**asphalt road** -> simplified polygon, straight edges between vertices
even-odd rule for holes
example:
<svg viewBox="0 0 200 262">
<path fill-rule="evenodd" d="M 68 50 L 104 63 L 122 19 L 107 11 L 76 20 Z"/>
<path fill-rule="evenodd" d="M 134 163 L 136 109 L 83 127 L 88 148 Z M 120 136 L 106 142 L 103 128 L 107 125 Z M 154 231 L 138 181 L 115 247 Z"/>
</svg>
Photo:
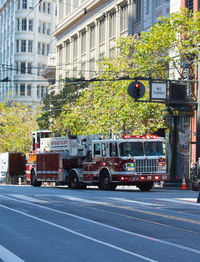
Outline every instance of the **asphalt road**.
<svg viewBox="0 0 200 262">
<path fill-rule="evenodd" d="M 107 262 L 168 261 L 195 262 L 200 261 L 200 205 L 197 201 L 198 192 L 187 190 L 180 190 L 156 188 L 149 192 L 141 192 L 135 188 L 119 188 L 115 191 L 101 191 L 95 188 L 83 190 L 72 190 L 65 188 L 52 188 L 46 187 L 36 188 L 28 186 L 8 186 L 0 185 L 0 262 L 78 262 Z"/>
</svg>

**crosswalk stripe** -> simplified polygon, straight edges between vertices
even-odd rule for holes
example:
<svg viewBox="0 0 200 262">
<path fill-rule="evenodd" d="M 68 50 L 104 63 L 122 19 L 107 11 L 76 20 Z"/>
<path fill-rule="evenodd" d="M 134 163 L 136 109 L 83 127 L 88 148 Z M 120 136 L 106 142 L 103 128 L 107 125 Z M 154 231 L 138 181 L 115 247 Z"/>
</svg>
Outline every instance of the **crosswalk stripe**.
<svg viewBox="0 0 200 262">
<path fill-rule="evenodd" d="M 24 200 L 29 202 L 40 203 L 46 204 L 50 202 L 46 201 L 35 198 L 25 195 L 21 194 L 9 194 L 9 196 L 20 199 Z"/>
<path fill-rule="evenodd" d="M 159 200 L 169 202 L 177 203 L 178 205 L 178 203 L 181 204 L 191 205 L 198 206 L 200 207 L 200 204 L 198 203 L 189 202 L 187 199 L 187 201 L 184 199 L 180 200 L 180 198 L 178 199 L 173 199 L 163 198 L 159 198 Z"/>
<path fill-rule="evenodd" d="M 149 203 L 147 202 L 133 200 L 122 198 L 111 198 L 113 197 L 109 198 L 109 199 L 114 200 L 116 200 L 120 202 L 130 203 L 143 205 L 150 206 L 164 206 L 160 204 Z"/>
</svg>

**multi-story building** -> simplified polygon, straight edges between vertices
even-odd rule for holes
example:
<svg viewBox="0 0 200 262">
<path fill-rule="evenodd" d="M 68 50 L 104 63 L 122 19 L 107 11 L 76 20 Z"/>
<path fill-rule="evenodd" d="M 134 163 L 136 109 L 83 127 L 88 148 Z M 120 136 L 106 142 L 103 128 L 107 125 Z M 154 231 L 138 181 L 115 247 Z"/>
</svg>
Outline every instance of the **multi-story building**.
<svg viewBox="0 0 200 262">
<path fill-rule="evenodd" d="M 0 102 L 8 100 L 22 102 L 23 104 L 27 104 L 34 108 L 41 103 L 41 99 L 46 93 L 48 83 L 40 74 L 40 70 L 45 67 L 48 58 L 48 54 L 54 52 L 55 42 L 51 32 L 55 30 L 56 3 L 51 0 L 37 1 L 39 0 L 0 0 L 0 80 L 3 80 L 7 78 L 8 81 L 0 82 Z"/>
<path fill-rule="evenodd" d="M 103 56 L 112 57 L 115 51 L 114 47 L 116 43 L 115 40 L 121 36 L 133 35 L 145 30 L 146 30 L 156 22 L 159 16 L 168 16 L 170 11 L 170 4 L 169 0 L 111 0 L 108 1 L 100 0 L 79 1 L 77 0 L 60 0 L 58 3 L 58 10 L 57 25 L 54 34 L 57 40 L 56 49 L 57 47 L 57 58 L 56 79 L 58 84 L 56 86 L 58 92 L 63 86 L 61 79 L 68 77 L 75 77 L 75 78 L 83 76 L 88 79 L 93 77 L 98 74 L 98 69 L 97 62 L 102 60 Z"/>
</svg>

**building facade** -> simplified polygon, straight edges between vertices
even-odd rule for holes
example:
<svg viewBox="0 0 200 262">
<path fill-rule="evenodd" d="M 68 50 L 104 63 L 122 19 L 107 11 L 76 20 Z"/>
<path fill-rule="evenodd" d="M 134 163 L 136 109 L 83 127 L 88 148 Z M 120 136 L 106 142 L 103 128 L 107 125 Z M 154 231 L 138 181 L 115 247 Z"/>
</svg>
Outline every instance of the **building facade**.
<svg viewBox="0 0 200 262">
<path fill-rule="evenodd" d="M 57 66 L 56 71 L 56 86 L 58 93 L 63 87 L 62 79 L 69 77 L 79 78 L 82 77 L 89 79 L 98 75 L 98 61 L 101 61 L 105 57 L 111 57 L 114 55 L 116 42 L 114 41 L 121 36 L 134 35 L 146 30 L 158 21 L 158 16 L 168 16 L 170 11 L 170 4 L 169 0 L 108 0 L 110 1 L 100 0 L 81 1 L 75 0 L 60 0 L 58 3 L 58 10 L 57 25 L 54 34 L 57 40 L 56 49 Z"/>
<path fill-rule="evenodd" d="M 55 29 L 56 6 L 56 2 L 49 0 L 40 1 L 34 0 L 0 0 L 0 81 L 0 102 L 13 101 L 21 102 L 34 108 L 40 105 L 42 97 L 47 93 L 48 82 L 40 75 L 40 70 L 46 66 L 49 53 L 54 52 L 55 42 L 52 37 L 52 33 Z"/>
</svg>

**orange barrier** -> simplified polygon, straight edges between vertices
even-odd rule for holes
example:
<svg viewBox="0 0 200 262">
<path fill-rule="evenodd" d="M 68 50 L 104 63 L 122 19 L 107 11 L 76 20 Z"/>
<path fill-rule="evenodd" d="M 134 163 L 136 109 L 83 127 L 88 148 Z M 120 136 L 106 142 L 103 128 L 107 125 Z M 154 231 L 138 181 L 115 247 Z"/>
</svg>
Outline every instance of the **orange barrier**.
<svg viewBox="0 0 200 262">
<path fill-rule="evenodd" d="M 186 190 L 187 189 L 186 184 L 185 177 L 183 177 L 181 189 L 184 190 Z"/>
</svg>

